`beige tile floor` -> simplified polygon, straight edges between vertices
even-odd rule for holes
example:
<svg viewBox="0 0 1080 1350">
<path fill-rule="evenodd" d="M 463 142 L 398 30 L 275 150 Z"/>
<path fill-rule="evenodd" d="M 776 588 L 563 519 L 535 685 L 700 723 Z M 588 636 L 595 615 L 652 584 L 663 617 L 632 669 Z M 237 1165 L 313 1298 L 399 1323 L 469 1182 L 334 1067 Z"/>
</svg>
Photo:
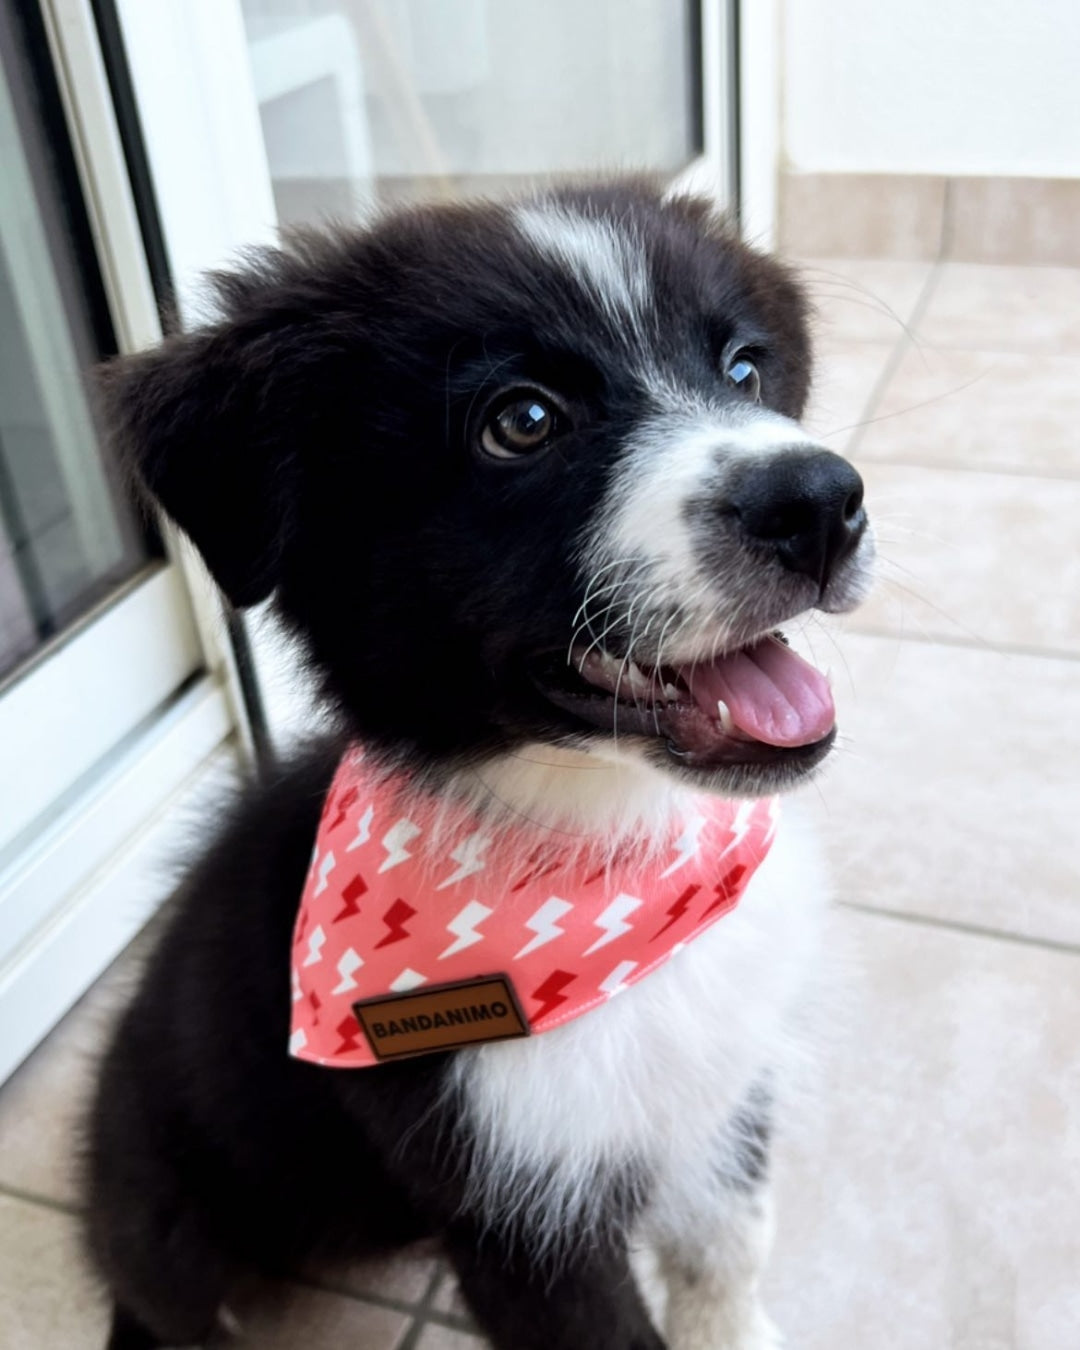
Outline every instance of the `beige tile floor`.
<svg viewBox="0 0 1080 1350">
<path fill-rule="evenodd" d="M 834 855 L 838 946 L 858 958 L 836 962 L 837 1002 L 814 1093 L 787 1117 L 778 1140 L 779 1240 L 766 1285 L 774 1313 L 798 1350 L 1073 1350 L 1080 1326 L 1080 493 L 1080 270 L 884 262 L 810 259 L 804 266 L 818 304 L 822 369 L 810 422 L 829 444 L 852 455 L 864 470 L 881 539 L 882 586 L 861 614 L 829 630 L 813 622 L 803 635 L 836 680 L 845 736 L 829 776 L 806 796 Z M 0 1092 L 0 1346 L 14 1350 L 97 1350 L 105 1316 L 79 1258 L 70 1134 L 102 1034 L 137 965 L 138 953 L 123 958 Z M 372 1350 L 479 1350 L 448 1277 L 429 1251 L 387 1266 L 355 1270 L 284 1290 L 273 1305 L 244 1309 L 245 1344 L 257 1350 L 354 1346 Z"/>
</svg>

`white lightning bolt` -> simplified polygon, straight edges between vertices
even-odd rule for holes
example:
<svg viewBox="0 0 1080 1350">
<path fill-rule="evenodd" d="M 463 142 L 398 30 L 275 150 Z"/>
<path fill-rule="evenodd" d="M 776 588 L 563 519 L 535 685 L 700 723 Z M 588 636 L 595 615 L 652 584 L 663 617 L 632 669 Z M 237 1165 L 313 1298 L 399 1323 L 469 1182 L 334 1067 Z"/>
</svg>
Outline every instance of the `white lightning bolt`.
<svg viewBox="0 0 1080 1350">
<path fill-rule="evenodd" d="M 681 868 L 698 852 L 700 835 L 706 823 L 706 819 L 699 815 L 695 815 L 686 822 L 683 833 L 675 843 L 677 856 L 670 866 L 661 874 L 661 878 L 665 878 Z"/>
<path fill-rule="evenodd" d="M 427 977 L 407 967 L 389 985 L 390 990 L 397 993 L 406 992 L 427 983 Z"/>
<path fill-rule="evenodd" d="M 362 958 L 352 948 L 348 948 L 337 963 L 337 970 L 342 980 L 330 991 L 334 995 L 339 995 L 350 991 L 358 987 L 353 975 L 364 963 Z"/>
<path fill-rule="evenodd" d="M 307 1044 L 307 1039 L 305 1031 L 301 1028 L 299 1028 L 291 1034 L 289 1042 L 289 1053 L 296 1056 Z"/>
<path fill-rule="evenodd" d="M 523 925 L 537 935 L 528 941 L 516 954 L 514 960 L 519 959 L 549 942 L 563 935 L 564 930 L 558 926 L 557 921 L 572 910 L 573 905 L 557 897 L 550 897 Z"/>
<path fill-rule="evenodd" d="M 326 941 L 326 935 L 321 925 L 315 928 L 308 939 L 308 954 L 303 963 L 306 967 L 319 963 L 322 958 L 322 948 Z"/>
<path fill-rule="evenodd" d="M 643 904 L 643 900 L 627 894 L 619 894 L 594 921 L 594 925 L 604 930 L 603 934 L 585 951 L 584 955 L 589 955 L 629 931 L 633 926 L 625 922 L 626 917 Z"/>
<path fill-rule="evenodd" d="M 382 838 L 382 844 L 388 855 L 378 869 L 379 874 L 392 869 L 412 857 L 406 845 L 423 831 L 407 818 L 402 818 L 395 823 Z"/>
<path fill-rule="evenodd" d="M 336 859 L 332 851 L 328 851 L 324 856 L 318 866 L 318 880 L 313 893 L 316 897 L 321 894 L 328 888 L 328 875 L 336 865 Z"/>
<path fill-rule="evenodd" d="M 348 845 L 346 851 L 352 851 L 366 843 L 370 838 L 370 829 L 374 814 L 374 806 L 370 804 L 359 818 L 357 835 Z"/>
<path fill-rule="evenodd" d="M 303 997 L 303 992 L 300 983 L 299 971 L 294 967 L 291 972 L 292 984 L 292 1002 L 299 1002 Z"/>
<path fill-rule="evenodd" d="M 482 935 L 474 930 L 495 911 L 475 900 L 468 903 L 446 926 L 447 930 L 457 938 L 437 958 L 441 960 L 453 955 L 483 940 Z"/>
<path fill-rule="evenodd" d="M 491 843 L 490 838 L 484 836 L 479 832 L 475 832 L 463 840 L 450 855 L 451 859 L 460 864 L 459 868 L 435 888 L 442 890 L 484 869 L 487 863 L 481 857 Z"/>
<path fill-rule="evenodd" d="M 745 800 L 740 803 L 731 826 L 731 839 L 720 855 L 721 858 L 742 842 L 750 829 L 750 819 L 756 803 L 752 800 Z"/>
<path fill-rule="evenodd" d="M 635 961 L 626 960 L 618 964 L 599 986 L 600 990 L 612 997 L 621 992 L 626 986 L 625 981 L 639 963 Z"/>
</svg>

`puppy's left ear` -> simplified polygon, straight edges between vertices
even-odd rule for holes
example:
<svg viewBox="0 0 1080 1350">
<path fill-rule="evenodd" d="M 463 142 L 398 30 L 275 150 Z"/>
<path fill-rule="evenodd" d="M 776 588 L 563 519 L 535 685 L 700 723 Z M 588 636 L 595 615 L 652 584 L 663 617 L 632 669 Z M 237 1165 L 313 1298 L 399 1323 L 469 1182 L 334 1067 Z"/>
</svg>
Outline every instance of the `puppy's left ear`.
<svg viewBox="0 0 1080 1350">
<path fill-rule="evenodd" d="M 295 529 L 300 446 L 305 439 L 306 419 L 318 401 L 310 387 L 305 405 L 296 400 L 297 374 L 312 362 L 300 326 L 230 323 L 168 340 L 152 351 L 116 360 L 103 368 L 100 378 L 105 412 L 115 445 L 140 486 L 195 543 L 216 580 L 235 606 L 251 605 L 269 596 L 279 581 L 283 553 Z"/>
</svg>

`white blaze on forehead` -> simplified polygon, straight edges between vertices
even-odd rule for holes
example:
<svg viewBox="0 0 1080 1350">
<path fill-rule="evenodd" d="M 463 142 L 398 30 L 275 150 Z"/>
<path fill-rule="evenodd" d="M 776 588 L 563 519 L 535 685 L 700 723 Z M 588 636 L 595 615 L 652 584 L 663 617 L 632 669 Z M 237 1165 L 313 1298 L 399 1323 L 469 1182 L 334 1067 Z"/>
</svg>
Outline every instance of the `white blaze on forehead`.
<svg viewBox="0 0 1080 1350">
<path fill-rule="evenodd" d="M 532 205 L 518 208 L 513 215 L 521 232 L 537 250 L 569 272 L 586 293 L 599 302 L 608 317 L 639 330 L 642 318 L 649 306 L 649 280 L 647 260 L 642 242 L 628 229 L 609 219 L 578 214 L 558 206 Z"/>
<path fill-rule="evenodd" d="M 714 486 L 719 491 L 725 468 L 784 449 L 816 444 L 797 423 L 781 415 L 761 410 L 729 417 L 705 407 L 695 411 L 688 408 L 652 416 L 639 427 L 618 466 L 600 524 L 591 541 L 589 562 L 604 557 L 634 557 L 664 564 L 656 579 L 674 585 L 696 573 L 695 545 L 686 516 L 686 506 Z"/>
</svg>

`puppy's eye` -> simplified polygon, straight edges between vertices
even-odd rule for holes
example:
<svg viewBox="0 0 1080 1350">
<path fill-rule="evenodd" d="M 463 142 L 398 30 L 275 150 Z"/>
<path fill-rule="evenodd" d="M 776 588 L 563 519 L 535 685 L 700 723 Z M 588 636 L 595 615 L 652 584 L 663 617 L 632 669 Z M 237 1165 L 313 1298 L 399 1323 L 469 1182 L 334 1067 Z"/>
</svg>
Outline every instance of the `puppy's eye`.
<svg viewBox="0 0 1080 1350">
<path fill-rule="evenodd" d="M 560 428 L 559 410 L 549 401 L 533 392 L 515 395 L 498 407 L 483 427 L 480 438 L 483 449 L 494 458 L 507 459 L 530 455 L 542 450 L 554 437 Z"/>
<path fill-rule="evenodd" d="M 761 378 L 757 366 L 746 355 L 737 353 L 729 363 L 725 372 L 725 378 L 738 392 L 758 403 L 761 397 Z"/>
</svg>

